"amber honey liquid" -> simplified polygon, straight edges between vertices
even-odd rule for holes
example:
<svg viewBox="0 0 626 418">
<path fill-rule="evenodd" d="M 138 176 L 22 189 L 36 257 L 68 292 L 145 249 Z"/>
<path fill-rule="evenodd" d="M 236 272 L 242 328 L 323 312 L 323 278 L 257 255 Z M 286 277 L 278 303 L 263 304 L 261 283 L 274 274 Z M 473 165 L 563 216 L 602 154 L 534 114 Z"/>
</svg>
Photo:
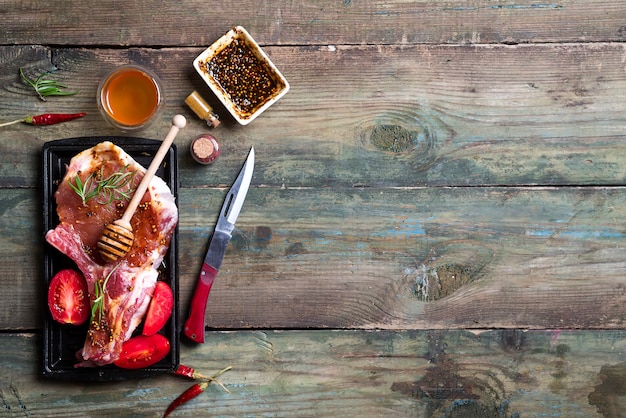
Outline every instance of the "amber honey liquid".
<svg viewBox="0 0 626 418">
<path fill-rule="evenodd" d="M 102 106 L 109 117 L 119 124 L 129 127 L 141 126 L 146 123 L 157 110 L 161 100 L 159 88 L 155 80 L 149 75 L 139 69 L 131 68 L 126 68 L 112 74 L 105 82 L 102 88 L 101 97 Z"/>
</svg>

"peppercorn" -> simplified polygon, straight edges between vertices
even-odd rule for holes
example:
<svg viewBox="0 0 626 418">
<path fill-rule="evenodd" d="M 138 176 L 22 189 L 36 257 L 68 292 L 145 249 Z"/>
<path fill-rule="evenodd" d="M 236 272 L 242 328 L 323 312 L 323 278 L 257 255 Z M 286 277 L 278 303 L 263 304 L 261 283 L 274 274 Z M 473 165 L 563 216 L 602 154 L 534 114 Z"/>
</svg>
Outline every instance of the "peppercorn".
<svg viewBox="0 0 626 418">
<path fill-rule="evenodd" d="M 212 58 L 203 64 L 205 70 L 228 96 L 242 114 L 251 114 L 273 96 L 280 88 L 270 68 L 262 62 L 248 46 L 244 40 L 235 39 Z"/>
</svg>

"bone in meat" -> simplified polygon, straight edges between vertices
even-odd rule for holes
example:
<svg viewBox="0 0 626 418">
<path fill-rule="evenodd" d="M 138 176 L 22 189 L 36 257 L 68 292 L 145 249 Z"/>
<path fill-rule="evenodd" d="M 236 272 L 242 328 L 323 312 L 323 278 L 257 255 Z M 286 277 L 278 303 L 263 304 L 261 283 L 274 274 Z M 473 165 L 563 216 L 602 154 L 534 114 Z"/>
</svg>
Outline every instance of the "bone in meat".
<svg viewBox="0 0 626 418">
<path fill-rule="evenodd" d="M 84 203 L 68 182 L 74 184 L 77 174 L 84 183 L 92 172 L 103 178 L 120 171 L 138 171 L 132 182 L 134 186 L 138 184 L 145 170 L 120 148 L 109 142 L 104 142 L 74 156 L 70 162 L 65 176 L 55 194 L 60 223 L 56 228 L 47 232 L 45 240 L 73 260 L 86 277 L 92 306 L 96 297 L 96 285 L 104 289 L 102 316 L 96 315 L 91 322 L 85 344 L 80 354 L 79 365 L 102 365 L 111 363 L 119 357 L 122 345 L 132 334 L 143 318 L 150 302 L 158 276 L 158 269 L 166 253 L 178 220 L 178 213 L 173 196 L 169 188 L 161 178 L 154 177 L 131 222 L 135 236 L 134 245 L 125 257 L 113 263 L 105 263 L 98 254 L 96 244 L 104 225 L 121 217 L 128 200 L 124 199 L 108 202 L 103 198 L 94 197 Z"/>
</svg>

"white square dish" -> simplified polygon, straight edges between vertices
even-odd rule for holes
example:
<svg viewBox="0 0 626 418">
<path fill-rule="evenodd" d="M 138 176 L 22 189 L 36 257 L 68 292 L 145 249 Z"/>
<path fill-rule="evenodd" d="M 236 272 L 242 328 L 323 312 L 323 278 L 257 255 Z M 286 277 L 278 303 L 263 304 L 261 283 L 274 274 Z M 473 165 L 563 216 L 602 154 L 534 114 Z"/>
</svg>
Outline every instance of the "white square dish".
<svg viewBox="0 0 626 418">
<path fill-rule="evenodd" d="M 241 125 L 247 125 L 269 107 L 288 92 L 290 87 L 288 82 L 256 42 L 242 26 L 236 26 L 229 31 L 198 56 L 193 63 L 195 69 L 226 108 Z"/>
</svg>

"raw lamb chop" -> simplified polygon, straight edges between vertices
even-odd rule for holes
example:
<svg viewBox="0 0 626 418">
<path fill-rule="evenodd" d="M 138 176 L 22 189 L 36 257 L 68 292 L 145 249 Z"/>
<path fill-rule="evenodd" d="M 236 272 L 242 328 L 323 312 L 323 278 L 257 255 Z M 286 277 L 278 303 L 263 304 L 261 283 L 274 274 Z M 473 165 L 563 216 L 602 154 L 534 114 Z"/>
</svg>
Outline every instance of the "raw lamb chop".
<svg viewBox="0 0 626 418">
<path fill-rule="evenodd" d="M 145 170 L 120 148 L 109 142 L 103 142 L 74 156 L 70 162 L 66 173 L 55 194 L 60 223 L 56 228 L 47 232 L 45 240 L 74 261 L 87 280 L 93 312 L 86 341 L 78 355 L 79 359 L 78 367 L 110 364 L 119 358 L 123 342 L 129 339 L 142 320 L 151 300 L 158 276 L 158 269 L 167 251 L 178 220 L 178 213 L 173 194 L 163 180 L 155 176 L 150 185 L 131 221 L 135 238 L 132 248 L 126 256 L 116 262 L 105 263 L 98 253 L 96 244 L 105 225 L 121 217 L 129 200 L 122 195 L 130 195 L 141 179 Z M 75 189 L 83 187 L 83 196 L 96 188 L 96 180 L 111 180 L 112 187 L 108 190 L 101 186 L 100 194 L 83 199 Z"/>
</svg>

